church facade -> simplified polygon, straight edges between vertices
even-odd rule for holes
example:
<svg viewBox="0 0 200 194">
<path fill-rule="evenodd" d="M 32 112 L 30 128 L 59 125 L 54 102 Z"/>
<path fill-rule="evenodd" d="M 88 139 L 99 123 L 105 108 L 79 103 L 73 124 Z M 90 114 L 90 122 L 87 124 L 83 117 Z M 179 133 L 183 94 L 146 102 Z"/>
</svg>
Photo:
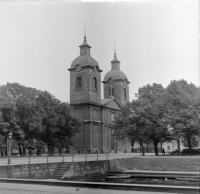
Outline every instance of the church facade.
<svg viewBox="0 0 200 194">
<path fill-rule="evenodd" d="M 72 61 L 71 66 L 68 70 L 70 71 L 70 105 L 74 107 L 76 114 L 83 122 L 80 132 L 76 134 L 73 140 L 74 143 L 73 148 L 77 153 L 82 153 L 86 151 L 90 153 L 94 153 L 98 151 L 100 153 L 106 153 L 111 151 L 114 147 L 114 139 L 110 127 L 114 121 L 114 117 L 120 113 L 120 107 L 125 105 L 129 100 L 129 82 L 126 76 L 120 69 L 120 61 L 118 61 L 115 50 L 114 54 L 114 58 L 111 62 L 111 70 L 108 72 L 106 74 L 103 81 L 101 82 L 101 73 L 102 71 L 98 63 L 95 59 L 91 57 L 90 51 L 91 47 L 87 42 L 85 35 L 83 44 L 79 46 L 80 48 L 80 56 L 77 57 Z M 101 99 L 101 84 L 103 82 L 104 93 L 104 99 Z"/>
</svg>

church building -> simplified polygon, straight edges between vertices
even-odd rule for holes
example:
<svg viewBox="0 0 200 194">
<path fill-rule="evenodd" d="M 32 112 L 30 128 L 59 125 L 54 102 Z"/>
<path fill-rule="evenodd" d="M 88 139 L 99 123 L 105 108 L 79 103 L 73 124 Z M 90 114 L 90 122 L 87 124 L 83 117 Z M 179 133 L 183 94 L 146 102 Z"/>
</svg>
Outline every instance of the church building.
<svg viewBox="0 0 200 194">
<path fill-rule="evenodd" d="M 73 140 L 74 143 L 73 148 L 77 153 L 82 153 L 86 151 L 90 153 L 95 153 L 97 150 L 99 153 L 103 153 L 110 152 L 114 147 L 114 139 L 110 127 L 114 121 L 114 117 L 120 112 L 120 107 L 125 105 L 129 100 L 129 82 L 126 75 L 120 70 L 120 61 L 118 61 L 115 50 L 114 54 L 114 58 L 111 62 L 111 70 L 108 72 L 106 74 L 103 81 L 104 99 L 101 99 L 101 73 L 102 71 L 98 63 L 91 55 L 91 46 L 87 42 L 85 32 L 84 40 L 83 44 L 79 46 L 80 48 L 80 56 L 77 57 L 72 61 L 71 66 L 68 70 L 70 71 L 70 105 L 73 106 L 78 117 L 83 120 L 80 132 L 76 134 Z"/>
</svg>

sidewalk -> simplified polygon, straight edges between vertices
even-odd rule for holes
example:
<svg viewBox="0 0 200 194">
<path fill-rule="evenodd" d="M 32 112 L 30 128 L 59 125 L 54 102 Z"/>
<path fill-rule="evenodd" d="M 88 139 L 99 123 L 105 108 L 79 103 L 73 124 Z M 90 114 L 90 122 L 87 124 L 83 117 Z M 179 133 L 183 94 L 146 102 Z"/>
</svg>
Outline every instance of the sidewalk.
<svg viewBox="0 0 200 194">
<path fill-rule="evenodd" d="M 15 156 L 11 158 L 11 165 L 25 164 L 29 164 L 29 159 L 30 157 L 30 162 L 31 164 L 36 163 L 47 163 L 48 160 L 48 163 L 57 162 L 72 162 L 72 155 L 66 154 L 68 155 L 56 156 L 29 156 L 22 157 L 20 156 Z M 75 154 L 73 160 L 75 162 L 77 162 L 86 161 L 86 156 L 88 161 L 107 160 L 107 159 L 122 158 L 126 158 L 139 157 L 141 156 L 137 153 L 123 153 L 119 152 L 117 153 L 109 153 L 109 155 L 107 157 L 106 154 L 86 154 L 88 155 L 84 154 Z M 8 159 L 7 157 L 3 157 L 1 158 L 0 159 L 0 166 L 3 166 L 8 165 Z"/>
<path fill-rule="evenodd" d="M 183 155 L 179 156 L 173 155 L 161 155 L 155 156 L 155 154 L 153 153 L 146 153 L 146 155 L 144 156 L 140 155 L 140 153 L 125 153 L 120 152 L 116 153 L 109 153 L 109 155 L 107 157 L 106 154 L 87 154 L 87 161 L 92 161 L 112 159 L 129 158 L 137 157 L 142 158 L 185 158 L 189 158 L 192 156 L 188 155 Z M 41 156 L 22 156 L 24 157 L 18 156 L 13 156 L 11 159 L 11 165 L 25 164 L 29 164 L 29 157 L 30 159 L 30 163 L 47 163 L 57 162 L 72 162 L 72 155 L 68 154 L 66 154 L 63 156 L 65 157 L 56 155 L 57 156 L 49 156 L 45 155 Z M 86 161 L 86 154 L 75 154 L 74 157 L 74 162 L 77 162 Z M 8 165 L 8 158 L 6 157 L 0 157 L 0 166 L 3 166 Z M 194 158 L 200 158 L 200 155 L 195 155 L 191 157 Z"/>
</svg>

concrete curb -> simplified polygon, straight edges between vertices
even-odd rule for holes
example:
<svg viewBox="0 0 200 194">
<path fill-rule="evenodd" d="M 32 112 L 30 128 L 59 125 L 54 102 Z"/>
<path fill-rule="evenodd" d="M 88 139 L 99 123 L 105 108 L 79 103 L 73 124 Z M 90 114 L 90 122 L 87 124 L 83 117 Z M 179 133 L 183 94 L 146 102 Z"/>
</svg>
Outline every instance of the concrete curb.
<svg viewBox="0 0 200 194">
<path fill-rule="evenodd" d="M 170 177 L 191 177 L 200 178 L 200 173 L 198 172 L 183 172 L 167 171 L 137 171 L 127 170 L 122 172 L 124 173 L 122 174 L 129 174 L 135 176 L 133 175 L 146 176 L 156 176 L 154 177 L 158 176 L 159 178 L 159 176 L 163 177 L 161 176 Z"/>
<path fill-rule="evenodd" d="M 192 171 L 149 171 L 133 170 L 127 170 L 122 173 L 133 173 L 138 174 L 136 173 L 145 174 L 147 173 L 152 174 L 169 174 L 184 175 L 199 175 L 200 177 L 200 172 Z"/>
<path fill-rule="evenodd" d="M 95 188 L 104 189 L 123 190 L 143 191 L 168 192 L 176 193 L 178 192 L 185 193 L 193 193 L 197 194 L 200 189 L 199 187 L 180 186 L 162 185 L 135 184 L 131 184 L 111 183 L 107 183 L 91 182 L 71 181 L 62 181 L 48 180 L 28 179 L 14 179 L 4 178 L 0 178 L 0 182 L 14 183 L 25 184 L 37 184 L 46 185 L 57 186 L 74 187 L 78 187 Z"/>
</svg>

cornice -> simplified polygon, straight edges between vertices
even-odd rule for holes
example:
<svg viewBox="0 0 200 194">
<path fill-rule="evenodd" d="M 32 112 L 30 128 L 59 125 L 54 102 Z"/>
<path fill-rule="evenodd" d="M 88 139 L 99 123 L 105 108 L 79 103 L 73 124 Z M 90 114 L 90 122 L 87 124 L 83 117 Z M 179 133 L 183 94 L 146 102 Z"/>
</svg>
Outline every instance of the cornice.
<svg viewBox="0 0 200 194">
<path fill-rule="evenodd" d="M 83 69 L 86 68 L 90 68 L 94 69 L 94 67 L 98 68 L 97 69 L 97 71 L 102 72 L 104 71 L 102 70 L 97 66 L 95 66 L 89 64 L 85 64 L 87 65 L 81 65 L 82 70 Z M 71 66 L 68 70 L 69 71 L 73 71 L 77 69 L 75 67 L 71 68 Z"/>
</svg>

